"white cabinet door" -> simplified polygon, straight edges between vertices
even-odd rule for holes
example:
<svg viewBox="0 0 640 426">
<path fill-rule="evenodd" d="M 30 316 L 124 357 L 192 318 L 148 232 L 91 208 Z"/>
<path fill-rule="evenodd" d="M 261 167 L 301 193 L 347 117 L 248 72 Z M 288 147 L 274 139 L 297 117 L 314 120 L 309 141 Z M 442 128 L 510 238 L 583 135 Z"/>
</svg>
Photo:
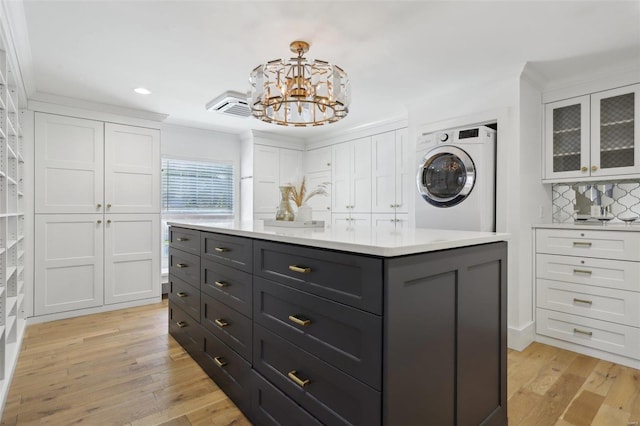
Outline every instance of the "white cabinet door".
<svg viewBox="0 0 640 426">
<path fill-rule="evenodd" d="M 325 172 L 331 170 L 331 146 L 327 146 L 321 148 L 313 149 L 306 151 L 304 156 L 305 160 L 305 165 L 304 169 L 306 174 L 320 172 Z"/>
<path fill-rule="evenodd" d="M 160 297 L 161 293 L 160 272 L 160 230 L 158 214 L 107 214 L 104 235 L 104 282 L 105 304 L 108 304 Z"/>
<path fill-rule="evenodd" d="M 103 238 L 104 226 L 102 214 L 93 214 L 71 215 L 35 215 L 35 248 L 34 311 L 35 315 L 41 315 L 99 306 L 103 304 Z"/>
<path fill-rule="evenodd" d="M 281 186 L 290 184 L 291 185 L 296 186 L 300 184 L 302 177 L 302 156 L 303 152 L 299 150 L 288 149 L 284 148 L 279 148 L 279 185 Z"/>
<path fill-rule="evenodd" d="M 361 213 L 371 213 L 371 137 L 365 137 L 351 142 L 352 146 L 351 153 L 351 198 L 352 212 Z"/>
<path fill-rule="evenodd" d="M 103 212 L 103 158 L 104 124 L 97 121 L 39 113 L 35 113 L 35 213 L 92 213 Z"/>
<path fill-rule="evenodd" d="M 640 173 L 640 122 L 640 84 L 634 85 L 596 93 L 591 95 L 591 176 L 600 177 L 635 174 Z"/>
<path fill-rule="evenodd" d="M 332 207 L 334 213 L 348 213 L 351 208 L 351 170 L 352 146 L 350 142 L 337 144 L 332 146 L 332 187 L 331 191 L 332 195 Z"/>
<path fill-rule="evenodd" d="M 315 195 L 306 203 L 313 208 L 312 209 L 314 213 L 313 218 L 315 219 L 317 213 L 331 213 L 331 176 L 330 172 L 318 172 L 306 174 L 307 195 L 310 193 L 320 185 L 324 185 L 327 195 Z"/>
<path fill-rule="evenodd" d="M 395 195 L 396 189 L 396 147 L 395 132 L 389 132 L 372 136 L 371 141 L 372 150 L 371 151 L 372 166 L 371 175 L 371 199 L 372 212 L 377 213 L 391 213 L 395 211 L 396 199 Z"/>
<path fill-rule="evenodd" d="M 275 217 L 275 212 L 279 203 L 279 192 L 278 188 L 279 182 L 279 148 L 260 145 L 255 145 L 254 150 L 254 173 L 253 177 L 254 205 L 253 213 L 272 213 Z"/>
<path fill-rule="evenodd" d="M 416 174 L 415 159 L 415 150 L 409 141 L 407 128 L 395 131 L 395 196 L 396 213 L 409 213 L 409 201 L 416 190 L 415 178 Z"/>
<path fill-rule="evenodd" d="M 372 228 L 379 232 L 380 231 L 394 231 L 396 228 L 396 215 L 393 213 L 386 213 L 382 214 L 378 213 L 374 213 L 372 216 Z"/>
<path fill-rule="evenodd" d="M 578 97 L 551 103 L 545 105 L 545 179 L 553 179 L 589 177 L 591 164 L 590 154 L 589 95 Z"/>
<path fill-rule="evenodd" d="M 159 130 L 109 123 L 105 123 L 105 184 L 105 213 L 160 213 L 160 134 Z"/>
</svg>

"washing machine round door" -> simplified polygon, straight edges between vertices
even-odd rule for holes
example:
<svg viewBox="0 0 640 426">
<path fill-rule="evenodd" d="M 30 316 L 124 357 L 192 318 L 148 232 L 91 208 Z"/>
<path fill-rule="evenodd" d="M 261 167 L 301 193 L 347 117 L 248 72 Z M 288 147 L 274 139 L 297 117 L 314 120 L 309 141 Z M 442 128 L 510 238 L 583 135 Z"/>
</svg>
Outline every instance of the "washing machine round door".
<svg viewBox="0 0 640 426">
<path fill-rule="evenodd" d="M 471 192 L 474 186 L 476 178 L 476 169 L 470 156 L 463 150 L 455 146 L 440 146 L 429 151 L 421 162 L 417 175 L 417 182 L 418 190 L 424 200 L 434 206 L 443 208 L 455 206 L 463 201 Z"/>
</svg>

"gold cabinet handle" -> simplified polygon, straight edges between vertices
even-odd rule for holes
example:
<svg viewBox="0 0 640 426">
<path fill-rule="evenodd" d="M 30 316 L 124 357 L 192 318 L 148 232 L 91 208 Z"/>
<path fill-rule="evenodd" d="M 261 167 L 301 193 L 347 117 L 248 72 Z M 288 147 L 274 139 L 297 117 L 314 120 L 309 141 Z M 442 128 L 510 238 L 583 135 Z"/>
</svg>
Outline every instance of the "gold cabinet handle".
<svg viewBox="0 0 640 426">
<path fill-rule="evenodd" d="M 181 298 L 187 297 L 188 295 L 186 293 L 182 292 L 178 292 L 176 295 Z"/>
<path fill-rule="evenodd" d="M 574 241 L 573 244 L 574 247 L 591 247 L 593 243 L 589 242 Z"/>
<path fill-rule="evenodd" d="M 102 223 L 102 220 L 97 220 L 97 223 L 100 224 Z"/>
<path fill-rule="evenodd" d="M 110 224 L 111 222 L 110 218 L 108 221 L 107 219 L 107 224 Z"/>
<path fill-rule="evenodd" d="M 183 328 L 187 326 L 187 323 L 184 321 L 180 321 L 175 324 L 180 328 Z"/>
<path fill-rule="evenodd" d="M 574 303 L 581 303 L 585 304 L 592 305 L 593 302 L 589 300 L 575 298 L 573 299 Z"/>
<path fill-rule="evenodd" d="M 176 267 L 180 269 L 188 267 L 188 265 L 183 263 L 178 263 L 177 262 Z"/>
<path fill-rule="evenodd" d="M 110 208 L 113 206 L 111 204 L 106 204 L 108 205 L 105 207 Z"/>
<path fill-rule="evenodd" d="M 216 286 L 221 288 L 226 287 L 229 285 L 228 283 L 220 281 L 215 281 L 214 283 Z"/>
<path fill-rule="evenodd" d="M 311 268 L 307 267 L 302 267 L 295 265 L 289 265 L 288 269 L 294 272 L 302 273 L 303 274 L 307 274 L 311 272 Z"/>
<path fill-rule="evenodd" d="M 228 252 L 229 250 L 228 248 L 220 247 L 216 247 L 214 250 L 217 252 L 221 253 Z"/>
<path fill-rule="evenodd" d="M 574 333 L 581 334 L 591 337 L 593 333 L 589 331 L 585 331 L 580 329 L 575 328 L 573 329 Z"/>
<path fill-rule="evenodd" d="M 187 238 L 182 237 L 178 237 L 177 239 L 176 237 L 176 241 L 181 242 L 185 242 L 190 240 Z"/>
<path fill-rule="evenodd" d="M 288 319 L 296 324 L 300 325 L 305 327 L 310 325 L 311 324 L 311 320 L 304 318 L 300 318 L 295 315 L 290 315 L 289 314 Z"/>
<path fill-rule="evenodd" d="M 295 382 L 295 383 L 301 387 L 303 387 L 309 384 L 311 380 L 307 379 L 302 379 L 297 376 L 297 372 L 296 370 L 292 370 L 287 374 L 289 378 Z"/>
<path fill-rule="evenodd" d="M 581 274 L 592 275 L 592 271 L 588 270 L 574 269 L 573 272 L 577 274 Z"/>
<path fill-rule="evenodd" d="M 223 367 L 227 365 L 227 362 L 221 357 L 214 357 L 214 360 L 218 367 Z"/>
<path fill-rule="evenodd" d="M 229 323 L 223 319 L 215 319 L 214 322 L 220 327 L 224 327 L 229 325 Z"/>
<path fill-rule="evenodd" d="M 101 208 L 102 206 L 102 204 L 98 203 L 97 204 L 97 208 Z"/>
<path fill-rule="evenodd" d="M 582 166 L 581 169 L 582 172 L 586 172 L 588 171 L 588 167 L 584 166 Z"/>
<path fill-rule="evenodd" d="M 591 171 L 595 172 L 596 171 L 598 170 L 598 166 L 594 165 L 591 167 Z"/>
</svg>

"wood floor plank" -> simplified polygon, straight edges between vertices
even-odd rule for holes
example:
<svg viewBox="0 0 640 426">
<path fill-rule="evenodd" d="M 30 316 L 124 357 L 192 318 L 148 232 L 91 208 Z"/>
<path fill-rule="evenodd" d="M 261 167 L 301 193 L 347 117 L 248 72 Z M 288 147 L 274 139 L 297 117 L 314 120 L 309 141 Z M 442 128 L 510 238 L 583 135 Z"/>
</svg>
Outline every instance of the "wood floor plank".
<svg viewBox="0 0 640 426">
<path fill-rule="evenodd" d="M 572 402 L 562 417 L 566 421 L 575 425 L 590 425 L 598 411 L 604 399 L 604 397 L 589 391 L 581 391 L 578 395 Z"/>
</svg>

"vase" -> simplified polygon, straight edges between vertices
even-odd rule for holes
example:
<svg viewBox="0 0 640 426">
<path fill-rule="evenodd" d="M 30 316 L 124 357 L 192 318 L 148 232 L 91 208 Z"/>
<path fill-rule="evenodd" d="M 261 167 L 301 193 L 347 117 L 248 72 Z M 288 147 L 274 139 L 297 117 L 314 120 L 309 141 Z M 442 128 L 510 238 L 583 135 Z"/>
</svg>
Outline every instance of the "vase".
<svg viewBox="0 0 640 426">
<path fill-rule="evenodd" d="M 294 214 L 292 208 L 290 204 L 290 198 L 292 187 L 290 186 L 281 186 L 279 187 L 281 194 L 281 200 L 276 212 L 276 220 L 289 221 L 294 221 Z"/>
<path fill-rule="evenodd" d="M 303 206 L 298 207 L 298 209 L 295 217 L 295 221 L 298 222 L 307 222 L 312 221 L 312 207 L 306 204 L 301 205 Z"/>
</svg>

